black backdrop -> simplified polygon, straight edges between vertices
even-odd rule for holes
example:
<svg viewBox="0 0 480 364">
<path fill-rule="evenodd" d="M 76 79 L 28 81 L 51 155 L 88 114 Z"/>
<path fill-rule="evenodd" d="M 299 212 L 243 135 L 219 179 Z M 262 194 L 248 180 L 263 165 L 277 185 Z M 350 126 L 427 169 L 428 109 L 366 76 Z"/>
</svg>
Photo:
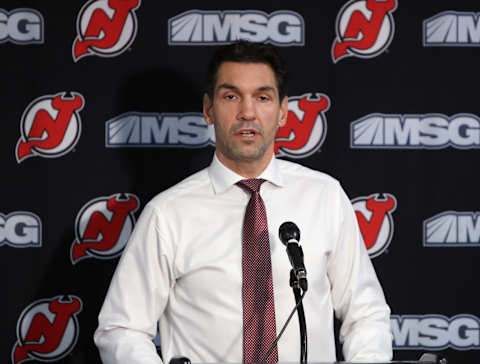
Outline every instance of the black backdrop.
<svg viewBox="0 0 480 364">
<path fill-rule="evenodd" d="M 245 1 L 235 7 L 215 0 L 199 5 L 190 1 L 161 2 L 143 0 L 135 9 L 132 1 L 2 1 L 0 15 L 1 88 L 0 95 L 2 173 L 0 215 L 0 255 L 4 292 L 0 354 L 5 362 L 29 362 L 100 363 L 92 338 L 97 322 L 97 315 L 126 238 L 145 203 L 159 192 L 209 164 L 214 150 L 203 126 L 199 125 L 204 69 L 215 44 L 233 39 L 237 23 L 241 34 L 252 37 L 264 35 L 266 19 L 271 26 L 268 41 L 276 41 L 290 69 L 291 120 L 307 121 L 298 110 L 302 96 L 310 103 L 324 96 L 330 104 L 315 116 L 316 131 L 294 127 L 282 156 L 339 178 L 355 205 L 367 245 L 372 245 L 372 259 L 393 314 L 395 360 L 414 359 L 423 351 L 439 351 L 453 362 L 474 363 L 480 344 L 480 327 L 477 285 L 480 227 L 476 222 L 480 200 L 475 162 L 480 144 L 478 96 L 480 47 L 480 4 L 471 0 L 423 2 L 413 1 L 326 1 L 310 3 Z M 123 33 L 111 43 L 89 43 L 94 52 L 74 60 L 76 37 L 81 44 L 87 28 L 96 24 L 107 24 L 100 36 L 105 41 L 118 30 Z M 103 240 L 105 249 L 83 249 L 85 256 L 74 258 L 74 240 L 82 237 L 91 222 L 94 240 Z M 333 42 L 346 40 L 349 22 L 361 29 L 344 58 L 332 59 Z M 138 207 L 123 214 L 115 239 L 113 221 L 123 202 L 138 200 Z M 206 29 L 217 19 L 216 39 L 205 45 Z M 308 141 L 296 157 L 294 143 L 303 135 Z M 279 44 L 296 32 L 300 35 L 298 43 Z M 33 130 L 40 125 L 48 126 L 35 136 L 43 141 L 33 141 Z M 381 13 L 379 4 L 394 5 L 387 13 Z M 361 13 L 371 22 L 352 21 Z M 258 27 L 244 30 L 247 19 Z M 394 201 L 392 205 L 379 212 L 383 202 Z M 155 135 L 144 126 L 157 126 Z M 376 226 L 373 220 L 375 213 L 381 213 Z M 68 122 L 62 132 L 59 121 Z"/>
</svg>

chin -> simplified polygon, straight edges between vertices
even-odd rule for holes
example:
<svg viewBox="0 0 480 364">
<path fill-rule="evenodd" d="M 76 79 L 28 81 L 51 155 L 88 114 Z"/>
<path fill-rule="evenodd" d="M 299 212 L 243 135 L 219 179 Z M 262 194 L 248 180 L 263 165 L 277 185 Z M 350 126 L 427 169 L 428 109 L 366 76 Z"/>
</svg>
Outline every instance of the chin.
<svg viewBox="0 0 480 364">
<path fill-rule="evenodd" d="M 233 154 L 237 157 L 236 159 L 240 161 L 254 161 L 259 160 L 263 158 L 265 154 L 265 152 L 261 150 L 255 150 L 253 151 L 247 151 L 249 152 L 244 151 L 237 153 Z"/>
<path fill-rule="evenodd" d="M 263 158 L 268 148 L 265 148 L 264 145 L 259 145 L 256 143 L 243 143 L 240 145 L 234 145 L 226 146 L 224 153 L 229 159 L 237 161 L 254 161 L 259 160 Z"/>
</svg>

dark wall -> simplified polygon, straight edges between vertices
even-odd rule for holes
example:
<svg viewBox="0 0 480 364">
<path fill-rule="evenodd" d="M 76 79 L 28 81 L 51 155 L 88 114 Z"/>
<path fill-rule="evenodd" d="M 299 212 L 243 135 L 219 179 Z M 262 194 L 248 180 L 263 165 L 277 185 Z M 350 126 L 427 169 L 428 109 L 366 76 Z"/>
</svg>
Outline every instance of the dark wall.
<svg viewBox="0 0 480 364">
<path fill-rule="evenodd" d="M 391 308 L 396 360 L 416 359 L 424 351 L 440 352 L 454 363 L 475 363 L 480 345 L 480 308 L 476 291 L 480 238 L 477 160 L 480 137 L 479 83 L 480 37 L 480 3 L 470 0 L 426 2 L 401 0 L 376 1 L 265 2 L 243 1 L 240 6 L 214 0 L 202 5 L 189 1 L 166 2 L 141 0 L 53 1 L 3 0 L 0 6 L 0 51 L 2 64 L 0 95 L 2 176 L 0 184 L 0 268 L 4 278 L 0 356 L 7 362 L 100 363 L 92 338 L 103 299 L 120 254 L 138 215 L 150 198 L 211 162 L 214 141 L 201 116 L 203 73 L 214 46 L 241 37 L 277 44 L 290 69 L 288 125 L 279 131 L 278 155 L 338 177 L 354 204 L 362 233 Z M 211 28 L 215 19 L 221 27 Z M 38 344 L 42 333 L 46 343 Z"/>
</svg>

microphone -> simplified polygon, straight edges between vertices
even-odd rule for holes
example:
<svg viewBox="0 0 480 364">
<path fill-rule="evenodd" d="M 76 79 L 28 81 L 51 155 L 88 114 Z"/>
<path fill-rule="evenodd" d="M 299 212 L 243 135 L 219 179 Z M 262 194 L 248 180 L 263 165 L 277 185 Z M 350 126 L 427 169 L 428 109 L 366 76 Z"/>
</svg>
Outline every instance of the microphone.
<svg viewBox="0 0 480 364">
<path fill-rule="evenodd" d="M 292 268 L 290 275 L 290 285 L 293 289 L 295 297 L 296 304 L 287 319 L 280 332 L 261 362 L 261 364 L 264 364 L 276 346 L 278 341 L 282 336 L 291 319 L 296 310 L 298 312 L 300 335 L 300 343 L 301 347 L 300 360 L 301 364 L 307 363 L 307 333 L 304 312 L 302 302 L 308 287 L 306 276 L 306 270 L 303 261 L 303 250 L 299 245 L 300 231 L 294 222 L 284 222 L 279 229 L 279 237 L 283 244 L 286 245 L 286 249 Z"/>
<path fill-rule="evenodd" d="M 291 222 L 285 222 L 280 225 L 279 231 L 279 237 L 282 242 L 286 247 L 286 250 L 295 275 L 298 281 L 300 286 L 303 291 L 307 291 L 308 285 L 306 275 L 306 270 L 304 264 L 304 258 L 303 251 L 299 243 L 300 237 L 300 233 L 299 229 L 295 223 Z"/>
<path fill-rule="evenodd" d="M 189 358 L 182 356 L 173 356 L 169 362 L 169 364 L 191 364 L 191 362 Z"/>
</svg>

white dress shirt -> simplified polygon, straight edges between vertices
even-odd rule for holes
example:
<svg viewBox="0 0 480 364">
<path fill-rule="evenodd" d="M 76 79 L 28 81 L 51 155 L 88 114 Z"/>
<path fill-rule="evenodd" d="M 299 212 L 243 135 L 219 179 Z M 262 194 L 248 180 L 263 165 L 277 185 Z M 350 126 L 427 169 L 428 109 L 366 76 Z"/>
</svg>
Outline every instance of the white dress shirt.
<svg viewBox="0 0 480 364">
<path fill-rule="evenodd" d="M 166 363 L 174 356 L 182 355 L 197 363 L 242 362 L 243 325 L 242 300 L 242 228 L 245 210 L 251 195 L 235 184 L 243 178 L 221 164 L 215 156 L 211 165 L 156 196 L 144 208 L 116 270 L 99 316 L 99 325 L 94 337 L 104 364 L 162 363 L 152 342 L 159 321 L 162 356 Z M 336 360 L 333 327 L 333 311 L 342 321 L 340 336 L 346 361 L 389 361 L 392 355 L 392 341 L 390 327 L 390 311 L 360 236 L 355 216 L 350 202 L 337 181 L 327 175 L 290 162 L 273 158 L 259 178 L 267 179 L 260 192 L 266 206 L 271 253 L 277 334 L 296 303 L 289 284 L 290 262 L 278 235 L 279 226 L 286 221 L 294 221 L 300 230 L 309 284 L 309 289 L 303 301 L 308 331 L 308 357 L 310 362 L 332 362 Z M 300 356 L 299 319 L 293 318 L 278 344 L 279 362 L 299 362 Z"/>
</svg>

